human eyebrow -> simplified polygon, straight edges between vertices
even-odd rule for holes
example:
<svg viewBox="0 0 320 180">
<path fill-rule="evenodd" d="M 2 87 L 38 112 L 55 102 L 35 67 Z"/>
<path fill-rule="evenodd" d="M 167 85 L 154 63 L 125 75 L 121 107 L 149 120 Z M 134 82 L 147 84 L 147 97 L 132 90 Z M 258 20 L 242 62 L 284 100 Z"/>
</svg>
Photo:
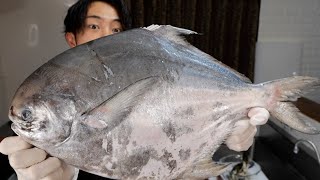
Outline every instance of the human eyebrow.
<svg viewBox="0 0 320 180">
<path fill-rule="evenodd" d="M 91 16 L 86 16 L 86 18 L 92 18 L 99 19 L 103 19 L 99 16 L 95 15 L 89 15 Z"/>
<path fill-rule="evenodd" d="M 89 18 L 100 19 L 98 20 L 102 19 L 106 19 L 107 17 L 103 17 L 96 15 L 89 15 L 91 16 L 86 16 L 86 18 Z M 117 18 L 109 17 L 108 18 L 113 20 L 111 21 L 116 21 L 121 22 L 120 18 Z"/>
</svg>

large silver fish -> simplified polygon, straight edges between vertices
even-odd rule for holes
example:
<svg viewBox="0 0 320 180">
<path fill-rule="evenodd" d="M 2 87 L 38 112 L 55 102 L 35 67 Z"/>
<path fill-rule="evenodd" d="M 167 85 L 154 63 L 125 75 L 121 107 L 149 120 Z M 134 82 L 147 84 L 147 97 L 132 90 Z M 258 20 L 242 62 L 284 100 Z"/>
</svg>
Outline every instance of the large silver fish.
<svg viewBox="0 0 320 180">
<path fill-rule="evenodd" d="M 318 133 L 318 131 L 298 119 L 298 111 L 289 101 L 295 100 L 305 91 L 319 85 L 320 81 L 316 78 L 297 76 L 254 85 L 245 77 L 184 41 L 180 35 L 195 33 L 191 31 L 170 26 L 154 26 L 136 29 L 95 40 L 66 51 L 44 64 L 26 79 L 16 93 L 8 116 L 13 121 L 12 129 L 25 140 L 72 165 L 85 171 L 106 177 L 118 179 L 203 179 L 219 174 L 228 166 L 210 161 L 212 155 L 228 136 L 237 121 L 246 117 L 249 109 L 255 107 L 264 107 L 274 116 L 294 129 L 307 133 Z"/>
</svg>

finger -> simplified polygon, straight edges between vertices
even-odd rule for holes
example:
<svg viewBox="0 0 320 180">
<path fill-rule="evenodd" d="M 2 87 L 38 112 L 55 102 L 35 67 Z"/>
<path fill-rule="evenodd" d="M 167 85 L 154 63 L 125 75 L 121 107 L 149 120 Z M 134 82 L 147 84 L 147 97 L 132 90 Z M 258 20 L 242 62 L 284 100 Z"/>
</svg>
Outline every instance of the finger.
<svg viewBox="0 0 320 180">
<path fill-rule="evenodd" d="M 245 143 L 248 143 L 249 139 L 252 145 L 253 140 L 253 139 L 257 131 L 257 128 L 254 126 L 249 126 L 244 133 L 240 134 L 232 135 L 226 140 L 226 143 L 229 148 L 233 150 L 237 150 L 238 151 L 244 149 L 242 148 L 247 148 L 248 145 Z M 252 140 L 250 140 L 251 138 Z M 249 146 L 250 148 L 250 145 Z"/>
<path fill-rule="evenodd" d="M 265 108 L 255 107 L 257 108 L 252 108 L 248 113 L 249 118 L 250 116 L 250 123 L 253 125 L 261 125 L 265 124 L 268 120 L 270 116 L 270 114 Z"/>
<path fill-rule="evenodd" d="M 236 141 L 235 143 L 240 143 L 248 139 L 249 138 L 254 137 L 257 131 L 257 130 L 256 126 L 254 126 L 250 125 L 243 133 L 236 136 L 234 136 Z"/>
<path fill-rule="evenodd" d="M 248 150 L 253 143 L 254 139 L 252 136 L 251 138 L 249 138 L 242 142 L 238 144 L 232 144 L 230 147 L 228 146 L 229 149 L 236 151 L 244 151 Z"/>
<path fill-rule="evenodd" d="M 232 136 L 234 135 L 243 134 L 243 132 L 244 132 L 251 126 L 252 126 L 249 121 L 249 119 L 245 120 L 242 120 L 238 121 L 235 123 L 234 128 L 232 132 Z"/>
<path fill-rule="evenodd" d="M 13 137 L 8 137 L 2 140 L 0 144 L 0 152 L 3 154 L 8 155 L 17 151 L 24 150 L 22 149 L 27 149 L 32 147 L 32 145 L 24 141 L 21 137 L 17 136 L 11 136 Z"/>
<path fill-rule="evenodd" d="M 61 161 L 61 166 L 56 170 L 51 173 L 45 177 L 40 180 L 69 180 L 73 179 L 76 174 L 76 168 L 72 166 L 66 164 L 65 162 Z"/>
<path fill-rule="evenodd" d="M 63 170 L 61 167 L 59 168 L 43 178 L 40 179 L 42 180 L 62 180 L 63 178 Z"/>
<path fill-rule="evenodd" d="M 46 152 L 38 148 L 34 147 L 35 148 L 21 150 L 16 152 L 9 155 L 9 162 L 11 166 L 15 169 L 26 168 L 33 165 L 38 163 L 46 159 L 47 154 Z"/>
<path fill-rule="evenodd" d="M 63 177 L 66 180 L 75 179 L 73 178 L 78 179 L 76 178 L 78 175 L 79 170 L 74 167 L 70 165 L 68 165 L 64 162 L 62 161 Z"/>
<path fill-rule="evenodd" d="M 248 136 L 250 136 L 250 134 L 247 134 L 248 132 L 241 134 L 232 134 L 226 141 L 227 145 L 236 144 L 238 144 L 242 142 L 246 139 L 247 139 Z"/>
<path fill-rule="evenodd" d="M 49 158 L 41 162 L 30 167 L 26 169 L 26 174 L 32 179 L 40 179 L 45 177 L 56 171 L 58 171 L 59 168 L 61 168 L 61 161 L 57 158 L 53 157 L 49 157 Z"/>
</svg>

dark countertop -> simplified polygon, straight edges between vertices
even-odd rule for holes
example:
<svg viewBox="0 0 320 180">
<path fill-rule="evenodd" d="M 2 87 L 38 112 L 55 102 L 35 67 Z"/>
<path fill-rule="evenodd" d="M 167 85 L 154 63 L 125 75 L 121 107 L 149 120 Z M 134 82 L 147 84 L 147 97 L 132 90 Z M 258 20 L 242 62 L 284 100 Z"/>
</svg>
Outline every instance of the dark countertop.
<svg viewBox="0 0 320 180">
<path fill-rule="evenodd" d="M 259 135 L 255 141 L 253 153 L 253 160 L 260 165 L 263 172 L 270 180 L 320 180 L 320 166 L 317 161 L 317 160 L 312 157 L 301 148 L 298 154 L 293 153 L 294 145 L 281 130 L 282 129 L 275 127 L 277 126 L 270 121 L 269 120 L 268 124 L 261 126 Z M 221 146 L 212 159 L 217 160 L 224 156 L 232 154 L 242 154 L 237 152 L 229 150 L 226 146 Z"/>
<path fill-rule="evenodd" d="M 289 139 L 288 134 L 285 134 L 276 125 L 269 121 L 268 124 L 260 127 L 260 132 L 259 137 L 256 142 L 254 157 L 254 160 L 259 163 L 267 177 L 272 180 L 280 180 L 284 179 L 297 180 L 320 180 L 320 166 L 316 159 L 312 157 L 301 148 L 298 154 L 293 153 L 294 145 Z"/>
</svg>

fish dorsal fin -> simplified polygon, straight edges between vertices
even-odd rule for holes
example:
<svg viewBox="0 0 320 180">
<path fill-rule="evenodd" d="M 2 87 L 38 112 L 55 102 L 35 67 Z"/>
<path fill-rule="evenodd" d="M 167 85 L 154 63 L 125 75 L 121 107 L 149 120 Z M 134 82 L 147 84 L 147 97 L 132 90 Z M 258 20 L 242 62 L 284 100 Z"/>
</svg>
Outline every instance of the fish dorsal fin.
<svg viewBox="0 0 320 180">
<path fill-rule="evenodd" d="M 176 27 L 169 25 L 151 25 L 143 28 L 145 29 L 153 32 L 157 35 L 167 38 L 167 39 L 176 43 L 184 46 L 193 50 L 191 51 L 195 53 L 195 55 L 202 56 L 203 61 L 207 60 L 211 63 L 216 62 L 221 68 L 221 70 L 226 70 L 223 72 L 227 72 L 231 73 L 240 80 L 241 80 L 247 83 L 252 83 L 251 80 L 242 74 L 231 68 L 214 58 L 208 54 L 200 50 L 186 41 L 186 39 L 182 36 L 187 35 L 196 34 L 200 34 L 196 32 L 191 30 Z"/>
<path fill-rule="evenodd" d="M 154 24 L 147 27 L 144 27 L 144 29 L 148 29 L 146 30 L 152 31 L 156 34 L 161 35 L 159 36 L 164 36 L 168 39 L 179 44 L 188 45 L 190 45 L 189 44 L 182 35 L 198 34 L 197 32 L 190 30 L 182 28 L 175 27 L 170 25 L 154 25 Z"/>
<path fill-rule="evenodd" d="M 139 101 L 143 94 L 150 90 L 157 81 L 157 77 L 148 77 L 150 78 L 143 79 L 138 81 L 124 89 L 115 95 L 99 105 L 99 106 L 84 114 L 85 117 L 82 122 L 88 126 L 94 128 L 111 130 L 119 125 L 130 113 L 132 109 Z"/>
</svg>

